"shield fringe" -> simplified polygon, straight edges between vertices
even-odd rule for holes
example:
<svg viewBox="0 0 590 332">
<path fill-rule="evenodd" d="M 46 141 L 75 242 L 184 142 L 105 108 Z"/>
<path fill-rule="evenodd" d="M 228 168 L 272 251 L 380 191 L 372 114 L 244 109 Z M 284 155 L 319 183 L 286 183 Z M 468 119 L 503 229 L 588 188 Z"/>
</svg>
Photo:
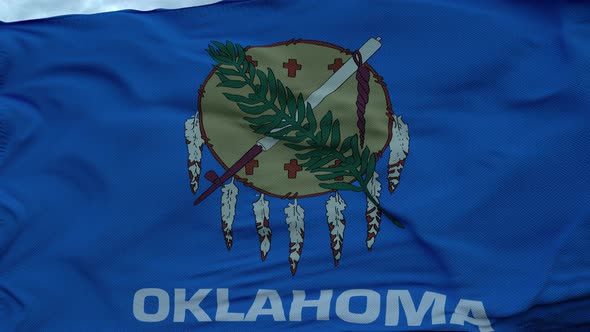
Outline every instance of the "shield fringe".
<svg viewBox="0 0 590 332">
<path fill-rule="evenodd" d="M 401 116 L 395 116 L 392 131 L 392 138 L 389 145 L 390 151 L 388 166 L 388 188 L 390 193 L 393 193 L 399 182 L 402 170 L 409 151 L 409 140 L 408 125 L 403 122 Z"/>
<path fill-rule="evenodd" d="M 233 178 L 232 181 L 222 187 L 221 206 L 221 213 L 222 229 L 224 236 L 225 242 L 228 250 L 230 250 L 233 244 L 233 224 L 235 217 L 238 189 L 235 185 Z"/>
<path fill-rule="evenodd" d="M 253 203 L 253 209 L 255 217 L 256 227 L 259 237 L 260 243 L 260 247 L 261 259 L 263 262 L 266 258 L 271 246 L 271 240 L 272 234 L 271 230 L 269 226 L 269 201 L 264 199 L 264 194 L 260 194 L 260 199 Z"/>
<path fill-rule="evenodd" d="M 194 195 L 197 192 L 199 179 L 201 171 L 201 165 L 202 153 L 204 141 L 201 134 L 199 120 L 195 114 L 185 122 L 185 137 L 188 150 L 188 164 L 190 183 L 191 190 Z"/>
<path fill-rule="evenodd" d="M 367 198 L 367 208 L 366 212 L 367 228 L 367 235 L 366 244 L 369 251 L 372 250 L 372 247 L 375 241 L 375 239 L 380 229 L 381 217 L 382 212 Z M 368 184 L 369 192 L 378 203 L 381 192 L 381 183 L 376 179 L 380 176 L 375 171 Z"/>
<path fill-rule="evenodd" d="M 293 204 L 289 203 L 287 208 L 285 208 L 286 220 L 288 227 L 290 242 L 289 261 L 292 275 L 295 275 L 299 261 L 301 257 L 303 247 L 304 235 L 304 209 L 299 205 L 296 198 Z"/>
<path fill-rule="evenodd" d="M 327 221 L 330 233 L 330 238 L 332 251 L 334 259 L 334 265 L 337 266 L 341 257 L 343 242 L 343 238 L 346 222 L 343 213 L 342 213 L 347 206 L 341 196 L 337 193 L 329 198 L 326 204 L 326 211 Z"/>
</svg>

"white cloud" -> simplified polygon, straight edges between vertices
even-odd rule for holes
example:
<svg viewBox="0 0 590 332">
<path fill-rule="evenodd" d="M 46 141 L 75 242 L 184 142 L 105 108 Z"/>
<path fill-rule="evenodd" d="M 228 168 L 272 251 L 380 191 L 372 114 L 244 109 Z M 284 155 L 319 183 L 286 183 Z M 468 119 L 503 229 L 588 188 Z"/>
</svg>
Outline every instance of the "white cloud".
<svg viewBox="0 0 590 332">
<path fill-rule="evenodd" d="M 125 9 L 150 10 L 158 8 L 165 8 L 170 9 L 188 7 L 214 3 L 220 0 L 80 0 L 76 1 L 68 0 L 0 0 L 0 21 L 8 22 L 48 17 L 69 14 L 88 14 L 102 12 L 113 11 Z"/>
</svg>

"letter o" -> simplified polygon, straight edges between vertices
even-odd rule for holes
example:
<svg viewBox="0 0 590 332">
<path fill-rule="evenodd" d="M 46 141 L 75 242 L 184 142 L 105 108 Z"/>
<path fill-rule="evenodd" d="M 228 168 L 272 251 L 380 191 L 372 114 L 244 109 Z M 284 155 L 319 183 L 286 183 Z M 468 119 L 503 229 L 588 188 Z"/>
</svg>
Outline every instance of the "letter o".
<svg viewBox="0 0 590 332">
<path fill-rule="evenodd" d="M 133 307 L 133 312 L 136 319 L 143 322 L 159 322 L 164 320 L 168 317 L 170 310 L 170 299 L 167 292 L 158 288 L 145 288 L 137 291 L 134 296 Z M 156 297 L 158 300 L 158 309 L 156 313 L 151 314 L 145 312 L 145 300 L 149 297 Z"/>
<path fill-rule="evenodd" d="M 378 292 L 368 289 L 352 289 L 343 292 L 336 300 L 336 313 L 338 317 L 344 321 L 351 323 L 366 324 L 374 322 L 378 317 L 380 313 L 380 295 Z M 360 313 L 354 313 L 350 311 L 350 300 L 354 297 L 365 297 L 367 302 L 364 312 Z"/>
</svg>

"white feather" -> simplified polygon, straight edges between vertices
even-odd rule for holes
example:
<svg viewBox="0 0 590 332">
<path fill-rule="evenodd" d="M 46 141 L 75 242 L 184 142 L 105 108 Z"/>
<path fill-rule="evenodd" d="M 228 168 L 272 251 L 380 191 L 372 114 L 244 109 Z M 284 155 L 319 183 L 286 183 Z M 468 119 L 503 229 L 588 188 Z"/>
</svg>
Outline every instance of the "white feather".
<svg viewBox="0 0 590 332">
<path fill-rule="evenodd" d="M 326 203 L 326 210 L 327 222 L 329 227 L 330 233 L 331 246 L 334 258 L 334 264 L 337 266 L 341 257 L 343 241 L 343 236 L 345 228 L 345 219 L 342 213 L 346 207 L 346 204 L 340 195 L 337 192 L 335 195 L 330 197 Z"/>
<path fill-rule="evenodd" d="M 261 194 L 259 200 L 253 203 L 253 209 L 255 217 L 256 227 L 259 236 L 260 244 L 261 259 L 264 261 L 267 255 L 270 250 L 272 233 L 269 224 L 269 201 L 264 199 L 264 194 Z"/>
<path fill-rule="evenodd" d="M 188 164 L 190 183 L 191 189 L 194 195 L 197 192 L 199 179 L 201 171 L 201 166 L 202 152 L 204 141 L 201 134 L 199 120 L 195 114 L 185 122 L 185 137 L 188 150 Z"/>
<path fill-rule="evenodd" d="M 395 116 L 392 132 L 392 138 L 389 145 L 390 151 L 388 166 L 388 188 L 390 192 L 393 192 L 396 188 L 399 182 L 402 170 L 409 151 L 409 136 L 408 125 L 404 123 L 401 116 Z"/>
<path fill-rule="evenodd" d="M 238 189 L 235 185 L 233 178 L 232 181 L 222 187 L 221 206 L 221 214 L 222 228 L 224 235 L 224 237 L 228 250 L 232 248 L 233 242 L 233 223 L 235 218 Z"/>
<path fill-rule="evenodd" d="M 286 220 L 288 227 L 290 242 L 290 248 L 289 261 L 292 275 L 294 275 L 296 271 L 298 263 L 301 257 L 304 238 L 304 211 L 302 207 L 298 205 L 297 199 L 296 198 L 293 204 L 289 203 L 287 208 L 285 208 Z"/>
<path fill-rule="evenodd" d="M 367 210 L 366 214 L 367 224 L 367 238 L 366 242 L 368 250 L 371 250 L 375 240 L 380 228 L 381 216 L 381 210 L 376 206 L 367 198 Z M 381 183 L 377 180 L 379 176 L 376 171 L 367 185 L 368 190 L 370 195 L 374 198 L 377 203 L 379 203 L 379 199 L 381 192 Z"/>
</svg>

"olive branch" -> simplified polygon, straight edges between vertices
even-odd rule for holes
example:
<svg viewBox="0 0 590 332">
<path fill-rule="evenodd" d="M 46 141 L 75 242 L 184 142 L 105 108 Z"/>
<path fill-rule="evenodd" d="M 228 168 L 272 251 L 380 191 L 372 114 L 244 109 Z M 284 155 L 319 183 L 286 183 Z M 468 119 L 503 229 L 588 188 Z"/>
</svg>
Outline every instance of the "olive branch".
<svg viewBox="0 0 590 332">
<path fill-rule="evenodd" d="M 252 92 L 246 96 L 227 93 L 223 93 L 228 100 L 235 102 L 242 111 L 250 116 L 244 117 L 255 133 L 274 138 L 284 142 L 285 146 L 298 152 L 294 155 L 304 163 L 300 165 L 317 177 L 320 187 L 331 190 L 345 190 L 365 193 L 369 200 L 400 228 L 404 227 L 397 219 L 384 210 L 368 190 L 368 184 L 375 171 L 376 157 L 366 146 L 360 151 L 357 134 L 342 139 L 339 120 L 333 118 L 332 112 L 328 111 L 318 122 L 310 104 L 305 102 L 301 92 L 296 96 L 290 88 L 283 85 L 270 68 L 265 72 L 258 69 L 246 59 L 245 51 L 242 46 L 229 41 L 225 44 L 213 40 L 207 51 L 212 59 L 217 62 L 215 73 L 221 81 L 217 86 L 238 89 L 248 86 Z M 347 182 L 330 182 L 342 177 L 353 177 L 359 186 Z M 326 166 L 337 161 L 338 165 Z"/>
</svg>

